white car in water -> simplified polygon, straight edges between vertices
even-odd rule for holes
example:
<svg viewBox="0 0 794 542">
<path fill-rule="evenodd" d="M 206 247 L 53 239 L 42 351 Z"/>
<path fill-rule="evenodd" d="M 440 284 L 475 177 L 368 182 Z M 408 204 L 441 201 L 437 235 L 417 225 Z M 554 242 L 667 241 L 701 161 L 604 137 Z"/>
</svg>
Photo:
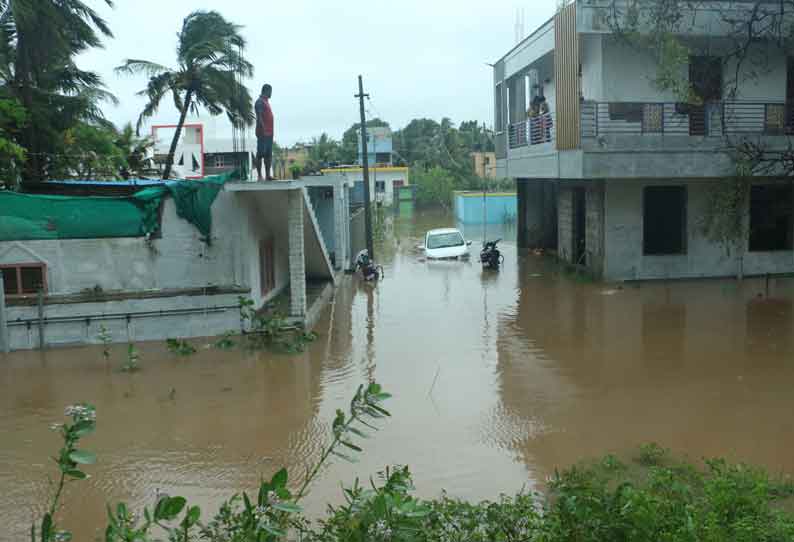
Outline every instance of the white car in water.
<svg viewBox="0 0 794 542">
<path fill-rule="evenodd" d="M 425 243 L 423 247 L 426 258 L 431 259 L 464 259 L 470 256 L 469 248 L 471 241 L 466 241 L 459 230 L 451 228 L 429 230 L 426 234 L 425 239 Z"/>
</svg>

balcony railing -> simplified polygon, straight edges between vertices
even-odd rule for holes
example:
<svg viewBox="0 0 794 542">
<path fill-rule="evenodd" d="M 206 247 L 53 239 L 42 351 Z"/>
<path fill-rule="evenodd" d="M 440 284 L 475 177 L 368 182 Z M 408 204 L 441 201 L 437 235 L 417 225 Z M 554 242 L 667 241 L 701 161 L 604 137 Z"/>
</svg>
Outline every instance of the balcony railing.
<svg viewBox="0 0 794 542">
<path fill-rule="evenodd" d="M 552 143 L 555 139 L 555 134 L 554 117 L 553 113 L 548 112 L 511 125 L 509 127 L 509 147 L 512 149 L 527 146 L 532 146 L 547 143 Z"/>
<path fill-rule="evenodd" d="M 652 103 L 622 102 L 583 102 L 581 109 L 581 133 L 583 138 L 591 138 L 603 135 L 660 135 L 681 136 L 782 135 L 794 134 L 794 111 L 790 105 L 783 103 L 760 103 L 735 101 L 710 103 L 698 106 L 682 103 L 656 102 Z"/>
</svg>

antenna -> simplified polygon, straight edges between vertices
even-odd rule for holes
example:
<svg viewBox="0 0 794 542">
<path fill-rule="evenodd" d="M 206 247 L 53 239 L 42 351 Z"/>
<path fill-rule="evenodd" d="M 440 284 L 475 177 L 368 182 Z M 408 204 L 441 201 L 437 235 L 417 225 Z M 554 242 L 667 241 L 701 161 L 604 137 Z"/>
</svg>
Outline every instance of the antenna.
<svg viewBox="0 0 794 542">
<path fill-rule="evenodd" d="M 516 44 L 520 43 L 524 39 L 525 19 L 525 8 L 516 8 L 516 20 L 514 30 L 515 28 L 515 38 Z"/>
</svg>

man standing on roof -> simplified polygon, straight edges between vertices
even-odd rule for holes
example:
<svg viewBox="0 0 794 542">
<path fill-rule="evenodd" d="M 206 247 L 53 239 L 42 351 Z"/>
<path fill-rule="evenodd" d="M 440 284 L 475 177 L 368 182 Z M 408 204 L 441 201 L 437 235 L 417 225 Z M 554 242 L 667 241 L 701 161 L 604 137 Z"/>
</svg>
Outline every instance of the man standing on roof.
<svg viewBox="0 0 794 542">
<path fill-rule="evenodd" d="M 258 176 L 258 181 L 272 181 L 271 171 L 274 139 L 274 116 L 269 101 L 272 95 L 272 86 L 266 83 L 262 88 L 261 94 L 255 103 L 257 148 L 256 165 Z M 265 180 L 262 176 L 262 161 L 264 161 L 266 174 Z"/>
</svg>

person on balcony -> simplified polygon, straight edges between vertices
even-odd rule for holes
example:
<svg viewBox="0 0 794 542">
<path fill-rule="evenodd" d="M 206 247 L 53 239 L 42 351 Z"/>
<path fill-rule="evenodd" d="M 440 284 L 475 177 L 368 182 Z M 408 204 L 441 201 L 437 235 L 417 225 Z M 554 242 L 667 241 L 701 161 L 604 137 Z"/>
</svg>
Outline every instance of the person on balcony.
<svg viewBox="0 0 794 542">
<path fill-rule="evenodd" d="M 530 108 L 528 111 L 528 139 L 530 145 L 535 145 L 541 141 L 540 114 L 540 109 L 543 98 L 540 96 L 535 96 L 532 100 Z"/>
<path fill-rule="evenodd" d="M 552 116 L 550 112 L 548 104 L 544 96 L 539 108 L 541 131 L 542 137 L 544 142 L 551 142 L 551 132 L 553 124 Z"/>
</svg>

